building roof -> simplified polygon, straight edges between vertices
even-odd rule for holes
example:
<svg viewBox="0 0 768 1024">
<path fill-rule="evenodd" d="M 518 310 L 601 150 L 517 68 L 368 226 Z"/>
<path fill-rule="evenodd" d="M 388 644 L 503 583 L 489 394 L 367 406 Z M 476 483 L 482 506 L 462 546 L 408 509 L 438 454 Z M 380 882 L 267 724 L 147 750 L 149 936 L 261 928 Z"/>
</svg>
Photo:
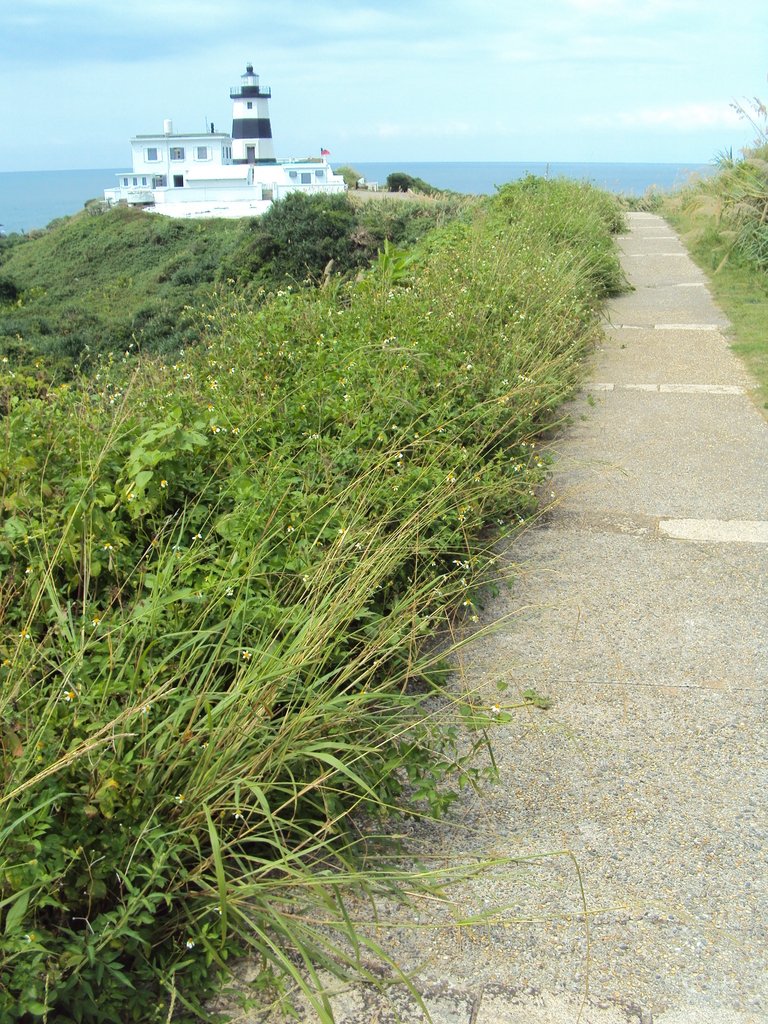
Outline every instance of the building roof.
<svg viewBox="0 0 768 1024">
<path fill-rule="evenodd" d="M 232 136 L 226 132 L 196 132 L 176 133 L 166 134 L 162 132 L 158 132 L 153 134 L 142 134 L 132 137 L 131 141 L 136 141 L 172 139 L 202 139 L 206 138 L 223 139 L 228 139 Z"/>
</svg>

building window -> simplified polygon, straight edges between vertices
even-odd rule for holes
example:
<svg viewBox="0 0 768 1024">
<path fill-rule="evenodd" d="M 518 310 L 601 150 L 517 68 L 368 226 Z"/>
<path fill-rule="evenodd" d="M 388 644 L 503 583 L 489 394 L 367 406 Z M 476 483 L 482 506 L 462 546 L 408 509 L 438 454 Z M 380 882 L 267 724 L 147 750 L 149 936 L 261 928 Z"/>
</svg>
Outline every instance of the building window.
<svg viewBox="0 0 768 1024">
<path fill-rule="evenodd" d="M 157 175 L 153 176 L 152 183 L 152 188 L 162 188 L 167 187 L 167 179 L 165 175 Z"/>
<path fill-rule="evenodd" d="M 292 179 L 296 179 L 298 176 L 298 172 L 294 170 L 290 170 L 289 173 L 289 177 Z"/>
<path fill-rule="evenodd" d="M 123 185 L 127 187 L 129 185 L 129 181 L 128 177 L 124 177 L 123 180 Z"/>
<path fill-rule="evenodd" d="M 311 173 L 307 172 L 301 172 L 301 184 L 310 184 L 312 179 Z"/>
<path fill-rule="evenodd" d="M 196 160 L 206 160 L 209 158 L 209 154 L 208 147 L 204 146 L 198 146 L 196 149 Z"/>
<path fill-rule="evenodd" d="M 183 175 L 173 175 L 173 187 L 179 188 L 184 186 L 184 180 Z"/>
<path fill-rule="evenodd" d="M 247 109 L 249 109 L 249 110 L 253 108 L 253 104 L 252 101 L 247 101 Z"/>
<path fill-rule="evenodd" d="M 142 184 L 144 186 L 146 186 L 148 182 L 148 180 L 146 176 L 142 176 L 142 180 L 141 178 Z"/>
<path fill-rule="evenodd" d="M 132 180 L 134 186 L 137 186 L 138 184 L 138 177 L 134 176 Z"/>
<path fill-rule="evenodd" d="M 146 157 L 147 161 L 157 161 L 159 158 L 158 153 L 158 149 L 155 147 L 151 147 L 146 150 Z"/>
<path fill-rule="evenodd" d="M 316 170 L 315 173 L 315 177 L 319 179 L 322 179 L 324 175 L 324 171 L 320 170 Z"/>
<path fill-rule="evenodd" d="M 177 161 L 184 160 L 185 155 L 185 151 L 183 147 L 171 147 L 170 152 L 170 159 L 173 161 Z"/>
</svg>

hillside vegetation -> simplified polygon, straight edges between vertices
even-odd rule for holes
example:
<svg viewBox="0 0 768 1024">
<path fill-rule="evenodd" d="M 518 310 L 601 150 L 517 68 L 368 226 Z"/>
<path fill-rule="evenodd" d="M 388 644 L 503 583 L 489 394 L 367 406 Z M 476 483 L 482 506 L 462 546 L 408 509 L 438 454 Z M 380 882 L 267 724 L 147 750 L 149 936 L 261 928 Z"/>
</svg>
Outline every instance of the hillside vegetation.
<svg viewBox="0 0 768 1024">
<path fill-rule="evenodd" d="M 17 366 L 33 368 L 41 355 L 59 375 L 90 367 L 100 352 L 134 350 L 157 352 L 177 350 L 197 338 L 196 314 L 229 291 L 255 297 L 260 289 L 319 280 L 326 271 L 345 275 L 367 266 L 384 244 L 410 245 L 431 228 L 459 215 L 465 203 L 459 198 L 404 207 L 390 200 L 357 207 L 345 196 L 307 196 L 297 193 L 271 208 L 264 217 L 238 220 L 177 220 L 122 206 L 106 211 L 96 207 L 57 222 L 34 237 L 14 236 L 0 240 L 0 352 Z"/>
<path fill-rule="evenodd" d="M 240 955 L 257 964 L 256 996 L 280 995 L 290 981 L 308 990 L 323 1021 L 332 1020 L 316 969 L 365 972 L 371 955 L 388 956 L 359 936 L 343 900 L 346 889 L 410 897 L 439 885 L 435 872 L 403 869 L 384 837 L 397 831 L 398 814 L 442 814 L 460 787 L 483 781 L 471 752 L 523 702 L 513 682 L 490 707 L 450 683 L 443 664 L 457 623 L 476 617 L 477 585 L 494 577 L 493 539 L 532 515 L 547 465 L 538 443 L 581 378 L 583 361 L 599 335 L 599 303 L 623 284 L 611 236 L 621 223 L 614 201 L 586 185 L 530 178 L 506 187 L 403 252 L 388 244 L 370 270 L 314 288 L 277 287 L 268 294 L 230 286 L 189 322 L 189 344 L 165 357 L 104 357 L 85 375 L 30 394 L 14 367 L 4 363 L 1 498 L 0 760 L 4 782 L 0 805 L 0 1019 L 81 1024 L 205 1021 L 204 1003 Z M 121 230 L 134 247 L 133 281 L 158 247 L 153 232 L 205 240 L 224 262 L 256 228 L 251 224 L 206 228 L 117 213 L 52 231 L 37 249 L 79 273 L 86 231 L 103 240 L 103 261 Z M 70 298 L 83 312 L 106 301 L 106 276 Z M 23 243 L 5 265 L 19 280 L 33 250 Z"/>
</svg>

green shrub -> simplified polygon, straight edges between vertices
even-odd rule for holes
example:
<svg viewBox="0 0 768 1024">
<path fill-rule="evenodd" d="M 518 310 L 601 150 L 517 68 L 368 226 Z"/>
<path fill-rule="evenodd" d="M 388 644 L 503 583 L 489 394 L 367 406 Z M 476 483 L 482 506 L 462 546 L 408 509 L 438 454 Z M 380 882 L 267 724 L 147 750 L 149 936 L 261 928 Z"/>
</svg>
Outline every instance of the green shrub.
<svg viewBox="0 0 768 1024">
<path fill-rule="evenodd" d="M 546 468 L 535 438 L 556 421 L 558 404 L 578 382 L 582 358 L 598 334 L 595 309 L 605 283 L 594 274 L 591 196 L 544 184 L 513 203 L 503 196 L 427 237 L 415 253 L 387 250 L 363 279 L 315 291 L 283 289 L 253 308 L 231 294 L 201 316 L 203 339 L 170 362 L 109 356 L 89 380 L 52 387 L 43 398 L 18 391 L 10 373 L 0 463 L 5 514 L 0 539 L 2 769 L 5 786 L 0 801 L 0 1017 L 11 1022 L 38 1018 L 87 1024 L 193 1020 L 234 957 L 245 953 L 262 965 L 261 984 L 290 977 L 314 991 L 313 963 L 364 970 L 363 944 L 344 906 L 344 887 L 354 883 L 372 892 L 430 885 L 389 862 L 374 837 L 390 833 L 396 813 L 443 813 L 458 788 L 480 778 L 452 717 L 457 705 L 481 741 L 495 714 L 469 696 L 443 689 L 442 652 L 435 644 L 458 613 L 474 616 L 475 584 L 492 569 L 488 527 L 527 517 Z M 553 243 L 554 210 L 542 217 L 542 202 L 573 205 L 577 196 L 588 227 L 574 224 Z"/>
<path fill-rule="evenodd" d="M 18 299 L 19 295 L 18 289 L 15 283 L 9 277 L 0 277 L 0 303 L 13 303 Z"/>
<path fill-rule="evenodd" d="M 437 194 L 442 191 L 418 177 L 414 177 L 404 172 L 392 172 L 387 176 L 386 183 L 387 190 L 390 192 L 412 192 L 430 195 Z"/>
<path fill-rule="evenodd" d="M 355 189 L 358 183 L 363 176 L 361 173 L 354 168 L 348 165 L 344 165 L 335 169 L 335 173 L 343 178 L 345 183 L 349 189 Z"/>
<path fill-rule="evenodd" d="M 498 191 L 498 200 L 513 222 L 531 202 L 536 203 L 539 219 L 534 232 L 544 232 L 553 247 L 563 245 L 580 249 L 597 292 L 601 297 L 620 292 L 626 287 L 626 281 L 617 260 L 611 236 L 624 228 L 624 217 L 621 206 L 617 198 L 586 183 L 561 179 L 549 180 L 530 175 L 518 181 L 504 185 Z"/>
<path fill-rule="evenodd" d="M 357 212 L 357 220 L 361 230 L 367 233 L 374 256 L 387 240 L 397 246 L 413 246 L 433 228 L 443 226 L 454 220 L 463 220 L 471 217 L 475 209 L 482 201 L 475 198 L 456 195 L 404 203 L 393 198 L 378 198 L 360 203 Z"/>
<path fill-rule="evenodd" d="M 345 195 L 311 195 L 295 192 L 272 204 L 265 214 L 250 222 L 250 232 L 246 243 L 236 255 L 238 262 L 235 272 L 239 279 L 255 277 L 259 283 L 268 284 L 287 280 L 296 283 L 319 281 L 329 266 L 336 273 L 345 273 L 358 264 L 352 240 L 355 223 L 354 210 Z"/>
</svg>

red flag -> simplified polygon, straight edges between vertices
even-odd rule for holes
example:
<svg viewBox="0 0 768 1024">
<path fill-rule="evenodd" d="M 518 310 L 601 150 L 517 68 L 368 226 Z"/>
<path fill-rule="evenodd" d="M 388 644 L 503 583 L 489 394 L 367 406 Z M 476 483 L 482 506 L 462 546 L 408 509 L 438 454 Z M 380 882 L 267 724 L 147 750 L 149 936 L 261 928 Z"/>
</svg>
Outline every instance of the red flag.
<svg viewBox="0 0 768 1024">
<path fill-rule="evenodd" d="M 330 151 L 324 148 L 321 148 L 320 153 L 321 156 L 326 156 L 330 155 Z"/>
</svg>

